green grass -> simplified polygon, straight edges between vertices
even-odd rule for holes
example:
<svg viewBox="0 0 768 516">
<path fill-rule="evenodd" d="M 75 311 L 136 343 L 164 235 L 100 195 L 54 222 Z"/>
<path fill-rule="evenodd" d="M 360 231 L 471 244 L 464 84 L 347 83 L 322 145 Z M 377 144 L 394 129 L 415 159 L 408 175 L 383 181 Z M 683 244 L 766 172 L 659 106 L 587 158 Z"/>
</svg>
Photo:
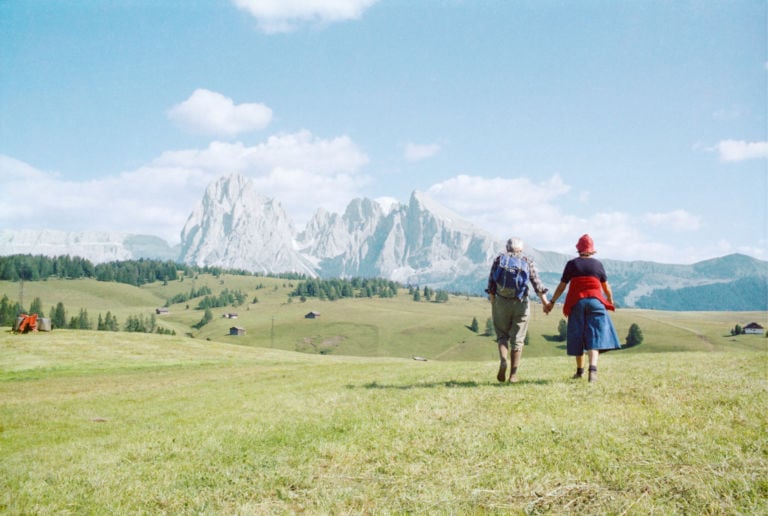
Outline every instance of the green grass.
<svg viewBox="0 0 768 516">
<path fill-rule="evenodd" d="M 118 514 L 389 513 L 759 514 L 768 512 L 768 350 L 763 337 L 755 350 L 643 353 L 624 351 L 601 355 L 598 384 L 569 380 L 574 363 L 559 349 L 557 356 L 524 356 L 519 385 L 497 384 L 495 359 L 422 362 L 400 358 L 319 355 L 181 337 L 62 330 L 28 335 L 0 334 L 0 512 L 6 514 Z M 709 329 L 696 330 L 709 339 Z"/>
<path fill-rule="evenodd" d="M 296 285 L 295 281 L 247 276 L 224 276 L 217 278 L 204 274 L 192 279 L 145 285 L 140 288 L 91 280 L 52 280 L 24 283 L 24 299 L 27 306 L 36 296 L 41 299 L 46 310 L 61 300 L 72 317 L 85 307 L 94 325 L 99 315 L 111 310 L 122 326 L 129 316 L 143 315 L 146 319 L 174 295 L 207 286 L 216 294 L 225 288 L 243 291 L 249 300 L 244 306 L 213 309 L 214 320 L 199 330 L 194 328 L 204 313 L 195 309 L 200 299 L 170 306 L 170 314 L 157 317 L 157 324 L 180 335 L 188 335 L 201 340 L 319 354 L 409 358 L 416 355 L 435 360 L 470 361 L 492 360 L 496 355 L 494 339 L 469 330 L 473 317 L 479 321 L 482 331 L 490 314 L 490 305 L 483 297 L 451 296 L 448 303 L 414 302 L 405 290 L 392 299 L 345 299 L 331 302 L 312 299 L 302 302 L 288 295 Z M 754 321 L 768 327 L 768 315 L 764 312 L 667 312 L 620 308 L 611 315 L 621 339 L 625 338 L 632 323 L 639 324 L 644 336 L 643 345 L 624 351 L 629 354 L 674 351 L 759 350 L 765 348 L 765 337 L 750 335 L 731 337 L 730 328 Z M 556 340 L 557 327 L 562 315 L 559 308 L 547 317 L 542 313 L 540 305 L 533 303 L 526 357 L 558 357 L 564 355 L 564 344 Z M 0 292 L 15 301 L 20 295 L 19 283 L 0 282 Z M 246 328 L 245 336 L 228 336 L 232 325 Z M 320 312 L 321 316 L 313 320 L 303 318 L 310 311 Z M 238 319 L 221 318 L 227 312 L 238 312 Z"/>
</svg>

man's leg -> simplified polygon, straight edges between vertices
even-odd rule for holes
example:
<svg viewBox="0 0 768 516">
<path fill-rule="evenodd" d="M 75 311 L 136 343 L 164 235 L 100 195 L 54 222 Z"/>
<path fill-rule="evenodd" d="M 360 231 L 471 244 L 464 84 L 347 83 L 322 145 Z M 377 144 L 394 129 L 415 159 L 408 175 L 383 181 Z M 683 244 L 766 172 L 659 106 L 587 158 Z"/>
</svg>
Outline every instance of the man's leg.
<svg viewBox="0 0 768 516">
<path fill-rule="evenodd" d="M 507 362 L 509 352 L 510 330 L 510 305 L 508 300 L 503 298 L 496 296 L 492 308 L 492 317 L 494 328 L 497 338 L 500 364 L 496 379 L 500 382 L 504 382 L 506 378 Z"/>
<path fill-rule="evenodd" d="M 509 351 L 508 346 L 507 339 L 498 339 L 498 346 L 500 363 L 499 368 L 497 375 L 497 379 L 500 383 L 505 381 L 507 365 L 507 358 Z"/>
<path fill-rule="evenodd" d="M 514 301 L 513 310 L 512 322 L 510 331 L 511 339 L 513 339 L 511 363 L 511 372 L 509 380 L 512 384 L 518 381 L 517 373 L 521 360 L 529 319 L 529 304 L 527 299 L 523 301 Z"/>
</svg>

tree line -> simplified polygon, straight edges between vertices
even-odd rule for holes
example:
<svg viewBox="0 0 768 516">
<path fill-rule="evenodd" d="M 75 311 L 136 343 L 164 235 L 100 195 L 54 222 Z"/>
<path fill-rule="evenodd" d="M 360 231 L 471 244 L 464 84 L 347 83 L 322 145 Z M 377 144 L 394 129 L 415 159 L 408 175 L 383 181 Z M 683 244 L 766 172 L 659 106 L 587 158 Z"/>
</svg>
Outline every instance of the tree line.
<svg viewBox="0 0 768 516">
<path fill-rule="evenodd" d="M 67 255 L 50 257 L 40 255 L 19 254 L 0 257 L 0 281 L 39 281 L 54 277 L 64 279 L 95 279 L 99 281 L 116 282 L 139 286 L 157 281 L 167 282 L 188 277 L 193 277 L 197 274 L 209 274 L 219 278 L 222 274 L 241 275 L 258 275 L 283 279 L 303 280 L 307 275 L 296 273 L 256 274 L 240 269 L 228 269 L 212 266 L 202 267 L 179 263 L 169 260 L 164 261 L 148 259 L 113 261 L 96 265 L 86 259 Z"/>
<path fill-rule="evenodd" d="M 344 298 L 366 298 L 377 297 L 386 298 L 395 297 L 401 285 L 393 281 L 379 278 L 324 279 L 318 279 L 314 278 L 299 282 L 290 295 L 304 299 L 312 297 L 324 300 L 334 300 Z"/>
<path fill-rule="evenodd" d="M 449 299 L 449 295 L 447 291 L 443 290 L 435 290 L 426 285 L 423 290 L 423 293 L 419 286 L 409 286 L 409 295 L 411 295 L 414 301 L 418 302 L 423 299 L 426 301 L 433 301 L 436 303 L 446 303 Z"/>
<path fill-rule="evenodd" d="M 86 309 L 80 308 L 76 315 L 69 316 L 63 302 L 57 302 L 47 313 L 50 320 L 52 329 L 64 329 L 137 332 L 146 333 L 175 334 L 175 330 L 170 330 L 157 325 L 156 317 L 154 313 L 147 317 L 141 314 L 128 316 L 127 320 L 121 327 L 116 316 L 109 311 L 103 316 L 100 312 L 95 323 Z M 37 314 L 40 319 L 46 317 L 46 313 L 43 308 L 42 301 L 37 297 L 32 301 L 28 311 L 18 302 L 12 302 L 5 294 L 0 300 L 0 326 L 14 326 L 17 317 L 22 313 L 31 314 Z"/>
</svg>

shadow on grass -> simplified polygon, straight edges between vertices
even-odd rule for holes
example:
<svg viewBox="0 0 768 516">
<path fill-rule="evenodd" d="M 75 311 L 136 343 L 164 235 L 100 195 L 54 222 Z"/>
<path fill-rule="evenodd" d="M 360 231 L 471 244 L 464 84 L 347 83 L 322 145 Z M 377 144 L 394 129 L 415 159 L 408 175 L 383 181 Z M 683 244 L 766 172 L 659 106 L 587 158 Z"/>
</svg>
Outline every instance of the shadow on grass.
<svg viewBox="0 0 768 516">
<path fill-rule="evenodd" d="M 344 387 L 350 389 L 360 388 L 373 389 L 381 389 L 404 390 L 426 388 L 438 388 L 442 387 L 449 388 L 471 388 L 492 386 L 493 387 L 508 387 L 528 385 L 547 385 L 553 383 L 549 380 L 538 379 L 540 380 L 521 380 L 514 385 L 507 382 L 489 381 L 485 382 L 469 381 L 461 381 L 451 380 L 443 382 L 425 382 L 419 383 L 398 385 L 394 384 L 382 384 L 375 381 L 358 386 L 349 384 Z"/>
</svg>

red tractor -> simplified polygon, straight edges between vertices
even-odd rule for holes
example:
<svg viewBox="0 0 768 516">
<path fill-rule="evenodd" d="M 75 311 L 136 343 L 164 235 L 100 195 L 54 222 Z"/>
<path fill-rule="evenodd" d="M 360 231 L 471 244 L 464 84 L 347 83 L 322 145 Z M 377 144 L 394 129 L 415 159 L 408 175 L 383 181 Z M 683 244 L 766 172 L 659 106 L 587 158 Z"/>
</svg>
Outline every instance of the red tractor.
<svg viewBox="0 0 768 516">
<path fill-rule="evenodd" d="M 26 333 L 30 331 L 36 332 L 38 329 L 37 325 L 38 314 L 21 314 L 17 317 L 16 324 L 13 330 L 18 333 Z"/>
</svg>

